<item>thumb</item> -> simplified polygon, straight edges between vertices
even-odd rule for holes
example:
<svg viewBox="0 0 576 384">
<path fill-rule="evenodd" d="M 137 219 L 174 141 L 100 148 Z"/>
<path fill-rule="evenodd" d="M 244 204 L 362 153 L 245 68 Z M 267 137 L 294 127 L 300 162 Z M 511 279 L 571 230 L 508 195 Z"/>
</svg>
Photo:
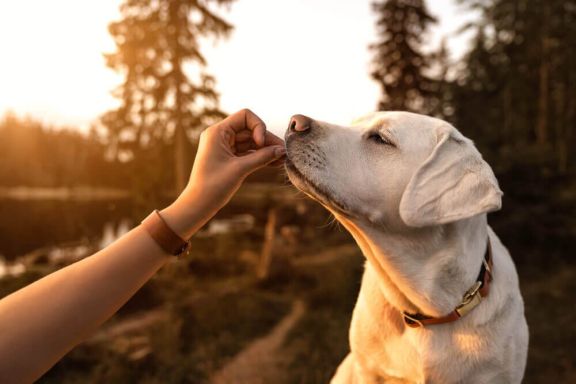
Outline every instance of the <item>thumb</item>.
<svg viewBox="0 0 576 384">
<path fill-rule="evenodd" d="M 283 146 L 279 146 L 268 146 L 257 150 L 244 156 L 238 158 L 237 161 L 240 163 L 244 173 L 248 174 L 276 160 L 285 155 L 285 149 Z"/>
</svg>

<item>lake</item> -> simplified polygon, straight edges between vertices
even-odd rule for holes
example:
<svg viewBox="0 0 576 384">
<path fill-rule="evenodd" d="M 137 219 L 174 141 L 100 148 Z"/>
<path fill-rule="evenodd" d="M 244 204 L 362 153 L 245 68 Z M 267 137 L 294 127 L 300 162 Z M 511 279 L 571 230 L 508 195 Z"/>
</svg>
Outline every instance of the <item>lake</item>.
<svg viewBox="0 0 576 384">
<path fill-rule="evenodd" d="M 0 189 L 0 257 L 10 262 L 40 248 L 81 243 L 101 248 L 139 223 L 154 207 L 161 208 L 167 205 L 168 201 L 154 205 L 139 202 L 127 194 L 111 193 L 104 191 L 72 191 L 61 189 L 42 190 L 38 189 L 14 190 L 3 193 Z M 250 230 L 255 225 L 254 219 L 264 220 L 266 216 L 266 200 L 261 185 L 250 188 L 242 188 L 241 201 L 235 199 L 218 214 L 218 219 L 213 221 L 203 230 L 203 236 L 232 231 L 233 232 Z"/>
<path fill-rule="evenodd" d="M 138 215 L 145 215 L 144 210 L 136 208 L 132 200 L 126 198 L 109 200 L 101 199 L 94 200 L 86 199 L 79 200 L 75 199 L 30 199 L 26 200 L 16 199 L 0 199 L 0 255 L 8 260 L 12 260 L 20 256 L 42 247 L 57 245 L 64 243 L 86 241 L 93 243 L 102 241 L 103 237 L 110 237 L 110 234 L 134 224 L 141 219 Z"/>
</svg>

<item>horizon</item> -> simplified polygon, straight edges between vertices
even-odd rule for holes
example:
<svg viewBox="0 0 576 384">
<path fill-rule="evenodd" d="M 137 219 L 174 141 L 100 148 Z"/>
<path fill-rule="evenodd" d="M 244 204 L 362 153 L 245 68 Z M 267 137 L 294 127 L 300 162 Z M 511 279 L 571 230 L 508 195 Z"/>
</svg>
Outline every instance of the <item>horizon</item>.
<svg viewBox="0 0 576 384">
<path fill-rule="evenodd" d="M 216 78 L 216 88 L 220 95 L 220 108 L 229 114 L 246 106 L 258 114 L 275 134 L 281 134 L 291 115 L 296 113 L 307 114 L 317 119 L 343 124 L 376 108 L 380 93 L 378 85 L 370 79 L 369 68 L 371 57 L 368 45 L 376 39 L 375 20 L 369 1 L 358 3 L 339 1 L 339 8 L 330 0 L 269 2 L 259 0 L 234 2 L 228 11 L 225 6 L 217 12 L 235 27 L 229 38 L 215 42 L 202 40 L 202 49 L 207 61 L 206 71 Z M 102 53 L 115 51 L 115 45 L 107 30 L 109 22 L 119 19 L 120 0 L 108 0 L 88 4 L 65 0 L 47 2 L 24 0 L 16 3 L 0 3 L 0 46 L 11 60 L 4 60 L 0 74 L 0 117 L 10 112 L 18 116 L 30 117 L 49 125 L 74 128 L 86 132 L 100 115 L 120 104 L 111 94 L 112 90 L 123 81 L 123 76 L 106 67 Z M 454 35 L 462 25 L 476 16 L 464 11 L 451 0 L 427 1 L 428 10 L 440 21 L 430 30 L 426 50 L 436 49 L 441 39 L 446 37 L 453 61 L 460 58 L 468 46 L 469 34 Z M 306 26 L 318 26 L 318 19 L 322 19 L 321 28 L 314 28 L 312 35 Z M 254 14 L 267 14 L 254 25 Z M 338 81 L 336 91 L 333 86 L 335 77 Z M 254 60 L 241 60 L 248 57 Z"/>
</svg>

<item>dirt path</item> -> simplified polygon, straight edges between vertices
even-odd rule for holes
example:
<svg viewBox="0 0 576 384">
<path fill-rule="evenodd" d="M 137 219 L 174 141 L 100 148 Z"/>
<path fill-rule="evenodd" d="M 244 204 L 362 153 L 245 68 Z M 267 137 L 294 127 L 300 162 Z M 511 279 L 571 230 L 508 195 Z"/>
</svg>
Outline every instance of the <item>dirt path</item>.
<svg viewBox="0 0 576 384">
<path fill-rule="evenodd" d="M 259 384 L 280 382 L 278 378 L 284 377 L 288 357 L 282 350 L 284 342 L 290 330 L 295 326 L 305 313 L 305 305 L 302 300 L 298 299 L 293 302 L 291 311 L 266 335 L 252 342 L 220 370 L 213 375 L 210 381 L 213 384 Z M 330 263 L 344 257 L 350 257 L 351 254 L 358 253 L 358 248 L 353 244 L 345 244 L 320 253 L 293 261 L 294 267 L 303 267 Z"/>
<path fill-rule="evenodd" d="M 283 344 L 289 331 L 294 327 L 305 313 L 305 307 L 303 301 L 297 300 L 293 302 L 291 311 L 266 335 L 252 342 L 211 378 L 210 382 L 214 384 L 253 384 L 274 383 L 276 378 L 281 377 L 282 373 L 281 364 L 283 360 L 282 354 L 279 351 Z"/>
</svg>

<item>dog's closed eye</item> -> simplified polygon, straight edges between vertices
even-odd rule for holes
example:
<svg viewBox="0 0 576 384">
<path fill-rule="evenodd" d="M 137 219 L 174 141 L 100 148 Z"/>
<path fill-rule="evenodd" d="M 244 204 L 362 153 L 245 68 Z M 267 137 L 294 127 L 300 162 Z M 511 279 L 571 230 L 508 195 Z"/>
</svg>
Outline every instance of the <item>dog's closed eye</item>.
<svg viewBox="0 0 576 384">
<path fill-rule="evenodd" d="M 367 135 L 367 140 L 368 140 L 380 145 L 386 145 L 394 147 L 396 147 L 396 145 L 388 138 L 381 133 L 382 132 L 372 132 Z"/>
</svg>

